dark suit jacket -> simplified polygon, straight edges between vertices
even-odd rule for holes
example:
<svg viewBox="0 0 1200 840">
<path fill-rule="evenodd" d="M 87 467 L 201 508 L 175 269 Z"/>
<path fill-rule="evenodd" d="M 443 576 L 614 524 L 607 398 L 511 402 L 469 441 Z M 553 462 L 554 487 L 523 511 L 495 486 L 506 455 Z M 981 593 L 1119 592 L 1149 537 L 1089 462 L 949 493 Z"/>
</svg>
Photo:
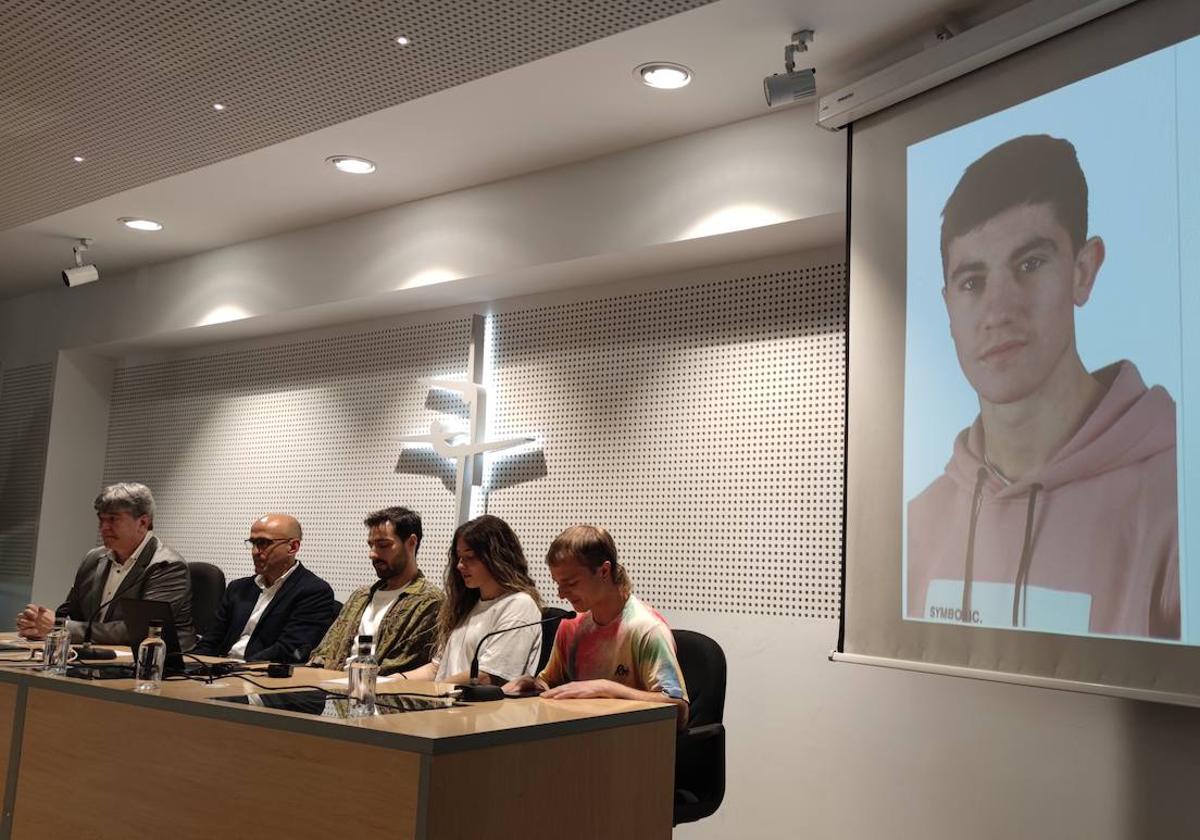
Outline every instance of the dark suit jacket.
<svg viewBox="0 0 1200 840">
<path fill-rule="evenodd" d="M 190 576 L 186 564 L 180 555 L 153 535 L 131 570 L 127 573 L 116 591 L 113 601 L 97 615 L 111 559 L 110 550 L 100 547 L 90 550 L 82 560 L 66 600 L 56 611 L 56 615 L 67 618 L 72 642 L 83 642 L 88 621 L 93 619 L 91 639 L 98 644 L 121 645 L 130 643 L 123 620 L 113 620 L 117 601 L 124 597 L 169 602 L 182 651 L 189 651 L 195 643 L 195 634 L 191 614 L 191 591 Z"/>
<path fill-rule="evenodd" d="M 245 660 L 270 661 L 292 663 L 307 661 L 310 652 L 318 643 L 338 613 L 339 607 L 330 585 L 298 562 L 296 567 L 286 578 L 255 626 L 245 650 Z M 194 652 L 225 657 L 240 637 L 262 591 L 252 576 L 235 580 L 228 586 L 217 611 L 212 629 L 200 641 Z"/>
</svg>

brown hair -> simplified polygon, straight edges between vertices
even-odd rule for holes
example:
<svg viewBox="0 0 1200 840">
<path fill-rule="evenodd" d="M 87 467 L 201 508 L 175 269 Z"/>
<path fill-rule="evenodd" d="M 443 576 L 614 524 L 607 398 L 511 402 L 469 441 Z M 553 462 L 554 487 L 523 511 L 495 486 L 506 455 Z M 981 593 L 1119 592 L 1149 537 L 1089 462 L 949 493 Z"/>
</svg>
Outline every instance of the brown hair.
<svg viewBox="0 0 1200 840">
<path fill-rule="evenodd" d="M 570 557 L 595 572 L 601 568 L 606 561 L 611 565 L 613 583 L 618 586 L 623 596 L 628 597 L 631 591 L 631 583 L 627 570 L 619 561 L 615 543 L 610 533 L 602 527 L 583 524 L 568 527 L 555 538 L 547 553 L 546 560 L 548 565 L 553 566 Z"/>
<path fill-rule="evenodd" d="M 439 611 L 437 649 L 444 650 L 451 633 L 466 617 L 480 599 L 480 590 L 467 588 L 457 568 L 457 546 L 460 538 L 466 543 L 505 593 L 526 592 L 540 608 L 541 603 L 538 591 L 528 572 L 527 563 L 519 540 L 506 521 L 494 516 L 483 515 L 461 525 L 456 529 L 450 545 L 444 583 L 445 598 Z"/>
</svg>

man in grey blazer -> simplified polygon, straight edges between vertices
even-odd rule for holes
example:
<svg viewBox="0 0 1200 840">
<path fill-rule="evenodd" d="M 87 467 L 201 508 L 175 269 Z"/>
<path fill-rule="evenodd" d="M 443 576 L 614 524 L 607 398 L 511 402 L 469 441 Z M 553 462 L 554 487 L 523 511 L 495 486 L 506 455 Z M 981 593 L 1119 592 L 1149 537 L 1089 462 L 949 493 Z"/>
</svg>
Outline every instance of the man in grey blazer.
<svg viewBox="0 0 1200 840">
<path fill-rule="evenodd" d="M 72 641 L 78 643 L 90 640 L 98 644 L 122 645 L 130 643 L 124 622 L 117 617 L 117 601 L 125 598 L 164 601 L 170 604 L 181 648 L 189 651 L 196 641 L 191 615 L 191 589 L 189 572 L 182 557 L 153 534 L 154 500 L 149 488 L 139 483 L 118 483 L 105 488 L 94 501 L 103 547 L 92 549 L 83 558 L 65 602 L 56 611 L 31 603 L 16 617 L 19 635 L 31 639 L 43 638 L 51 630 L 56 616 L 66 617 Z"/>
</svg>

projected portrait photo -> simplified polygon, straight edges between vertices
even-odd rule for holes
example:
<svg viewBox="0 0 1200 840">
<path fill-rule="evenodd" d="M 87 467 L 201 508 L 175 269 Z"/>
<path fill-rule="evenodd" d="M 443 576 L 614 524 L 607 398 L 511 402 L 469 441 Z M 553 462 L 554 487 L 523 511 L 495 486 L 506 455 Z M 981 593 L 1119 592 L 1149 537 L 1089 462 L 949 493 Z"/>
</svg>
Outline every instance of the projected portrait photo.
<svg viewBox="0 0 1200 840">
<path fill-rule="evenodd" d="M 1163 386 L 1147 387 L 1135 361 L 1124 357 L 1093 371 L 1084 366 L 1076 340 L 1076 313 L 1087 307 L 1107 256 L 1103 236 L 1088 231 L 1088 182 L 1068 139 L 1025 134 L 993 148 L 967 168 L 943 208 L 940 244 L 944 303 L 958 366 L 978 399 L 979 415 L 955 437 L 946 470 L 908 504 L 908 616 L 982 624 L 1128 636 L 1179 637 L 1178 539 L 1175 402 Z M 1115 335 L 1117 351 L 1136 357 L 1137 346 L 1123 348 Z"/>
<path fill-rule="evenodd" d="M 1200 307 L 1182 282 L 1197 271 L 1180 231 L 1187 228 L 1190 182 L 1178 152 L 1183 145 L 1170 59 L 1152 55 L 908 147 L 908 236 L 905 382 L 903 615 L 906 619 L 983 627 L 1186 642 L 1186 551 L 1181 552 L 1180 490 L 1188 461 L 1176 426 L 1189 416 L 1181 402 L 1190 374 L 1182 362 L 1198 349 L 1187 324 L 1200 322 Z M 1094 106 L 1099 98 L 1150 90 L 1168 93 L 1115 122 Z"/>
</svg>

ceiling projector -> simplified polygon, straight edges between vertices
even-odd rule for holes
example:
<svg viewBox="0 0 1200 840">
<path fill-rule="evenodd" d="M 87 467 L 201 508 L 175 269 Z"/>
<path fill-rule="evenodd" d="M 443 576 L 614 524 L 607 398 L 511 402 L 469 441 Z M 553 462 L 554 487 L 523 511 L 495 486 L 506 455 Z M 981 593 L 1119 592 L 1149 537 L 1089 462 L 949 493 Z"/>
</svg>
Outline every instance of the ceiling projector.
<svg viewBox="0 0 1200 840">
<path fill-rule="evenodd" d="M 74 287 L 93 282 L 99 279 L 99 272 L 96 265 L 83 263 L 83 253 L 92 243 L 92 239 L 79 239 L 77 243 L 73 248 L 75 265 L 65 269 L 60 273 L 65 286 Z"/>
</svg>

